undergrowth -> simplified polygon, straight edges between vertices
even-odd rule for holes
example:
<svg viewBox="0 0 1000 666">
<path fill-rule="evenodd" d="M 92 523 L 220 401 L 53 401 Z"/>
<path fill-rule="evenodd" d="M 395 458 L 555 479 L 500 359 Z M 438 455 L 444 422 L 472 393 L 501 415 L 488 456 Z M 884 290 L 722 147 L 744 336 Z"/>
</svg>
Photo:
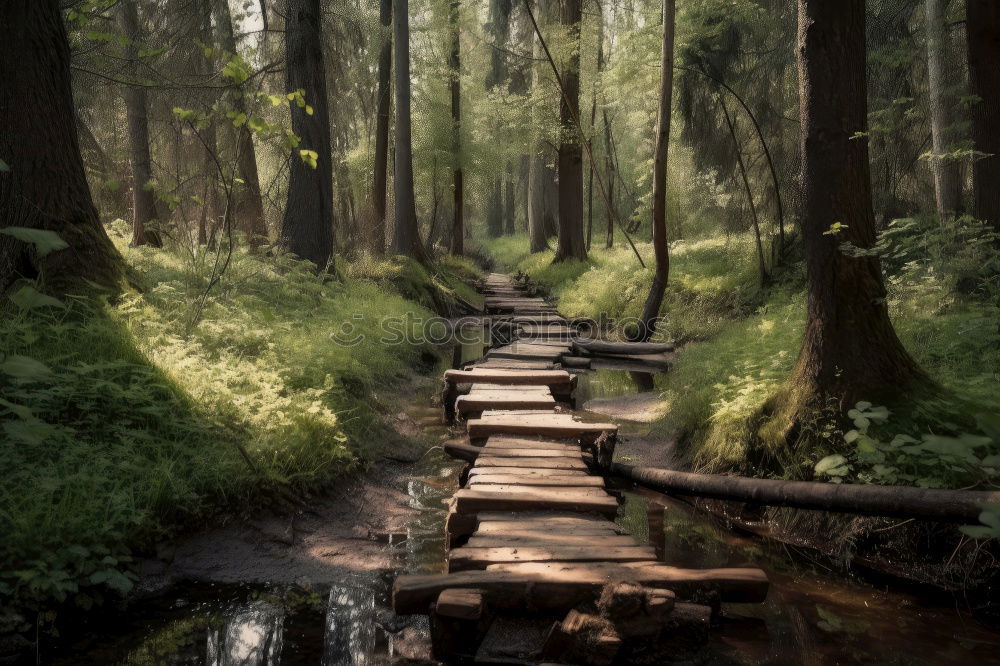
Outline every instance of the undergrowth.
<svg viewBox="0 0 1000 666">
<path fill-rule="evenodd" d="M 193 256 L 180 249 L 127 248 L 124 227 L 112 224 L 111 233 L 140 288 L 114 301 L 81 295 L 57 303 L 26 286 L 17 302 L 5 302 L 0 330 L 0 423 L 2 428 L 0 500 L 0 596 L 14 601 L 4 608 L 40 608 L 52 601 L 69 601 L 86 608 L 109 594 L 128 591 L 133 548 L 150 546 L 193 520 L 273 494 L 314 488 L 374 460 L 400 440 L 380 420 L 401 382 L 437 364 L 436 351 L 422 336 L 421 322 L 432 317 L 431 307 L 453 305 L 455 294 L 472 297 L 463 281 L 475 276 L 475 269 L 463 261 L 445 261 L 430 272 L 410 260 L 366 260 L 340 267 L 341 276 L 317 276 L 307 264 L 283 255 L 267 257 L 237 249 L 217 284 L 207 289 L 217 264 L 215 251 Z M 0 633 L 24 621 L 24 615 L 0 614 Z"/>
</svg>

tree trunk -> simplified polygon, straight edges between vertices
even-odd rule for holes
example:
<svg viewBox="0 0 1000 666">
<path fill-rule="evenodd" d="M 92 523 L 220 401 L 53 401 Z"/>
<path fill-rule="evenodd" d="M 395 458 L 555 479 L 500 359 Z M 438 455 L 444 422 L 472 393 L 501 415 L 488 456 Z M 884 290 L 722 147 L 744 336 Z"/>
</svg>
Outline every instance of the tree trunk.
<svg viewBox="0 0 1000 666">
<path fill-rule="evenodd" d="M 763 247 L 759 220 L 740 145 L 736 133 L 734 121 L 730 115 L 724 98 L 720 93 L 719 100 L 730 135 L 733 141 L 736 153 L 738 166 L 745 195 L 749 206 L 754 233 L 755 243 L 759 266 L 759 275 L 760 285 L 764 286 L 768 279 L 768 272 Z"/>
<path fill-rule="evenodd" d="M 973 166 L 973 213 L 975 218 L 992 224 L 995 230 L 1000 234 L 1000 120 L 1000 69 L 997 65 L 1000 60 L 1000 4 L 994 0 L 967 0 L 967 11 L 968 57 L 971 93 L 980 99 L 972 106 L 972 136 L 975 150 L 989 155 L 976 161 Z"/>
<path fill-rule="evenodd" d="M 528 180 L 527 211 L 530 252 L 534 253 L 548 249 L 548 244 L 545 223 L 545 185 L 546 171 L 543 140 L 541 130 L 542 114 L 536 112 L 532 120 L 532 142 L 528 168 Z M 543 84 L 539 63 L 543 56 L 538 36 L 533 34 L 532 43 L 532 53 L 534 61 L 532 68 L 532 88 L 537 91 Z M 535 0 L 536 7 L 540 9 L 543 2 L 551 2 L 555 0 Z M 545 12 L 539 11 L 544 17 Z"/>
<path fill-rule="evenodd" d="M 208 243 L 208 229 L 210 220 L 214 223 L 220 216 L 220 199 L 218 186 L 219 172 L 217 136 L 216 125 L 212 123 L 207 127 L 200 131 L 201 139 L 204 143 L 205 153 L 203 163 L 203 171 L 204 185 L 201 210 L 199 217 L 196 243 L 199 247 Z M 212 44 L 212 0 L 202 0 L 203 6 L 202 38 L 205 44 Z M 215 69 L 214 58 L 210 56 L 206 57 L 204 69 L 206 76 L 210 76 Z"/>
<path fill-rule="evenodd" d="M 71 90 L 70 52 L 58 0 L 8 0 L 0 4 L 0 25 L 5 36 L 5 55 L 0 60 L 0 157 L 8 167 L 0 172 L 0 226 L 50 230 L 58 234 L 69 247 L 40 256 L 28 244 L 0 233 L 0 292 L 20 278 L 42 278 L 47 289 L 55 293 L 79 293 L 86 279 L 115 292 L 121 285 L 124 273 L 122 259 L 104 231 L 93 203 L 81 159 Z"/>
<path fill-rule="evenodd" d="M 451 78 L 450 85 L 453 128 L 453 219 L 451 239 L 451 254 L 458 256 L 464 255 L 464 190 L 462 160 L 461 117 L 461 44 L 460 21 L 460 0 L 451 0 L 449 17 L 451 32 L 451 50 L 449 63 Z"/>
<path fill-rule="evenodd" d="M 515 180 L 513 165 L 508 163 L 506 170 L 505 182 L 504 213 L 504 231 L 506 235 L 512 235 L 516 232 L 515 225 L 515 203 L 516 199 L 515 194 Z"/>
<path fill-rule="evenodd" d="M 666 232 L 666 201 L 668 152 L 672 101 L 675 0 L 663 0 L 663 15 L 660 90 L 654 157 L 653 179 L 652 233 L 655 261 L 655 270 L 653 279 L 633 341 L 644 342 L 649 340 L 655 332 L 669 274 L 669 257 Z"/>
<path fill-rule="evenodd" d="M 394 191 L 395 195 L 394 212 L 395 223 L 392 250 L 394 254 L 416 258 L 423 263 L 427 260 L 419 235 L 415 204 L 412 150 L 411 98 L 408 0 L 393 0 L 393 37 L 395 53 L 396 138 L 395 145 Z"/>
<path fill-rule="evenodd" d="M 302 139 L 298 149 L 314 151 L 317 155 L 315 168 L 300 159 L 301 153 L 291 155 L 287 205 L 282 226 L 282 244 L 288 251 L 315 264 L 318 270 L 324 270 L 331 259 L 333 248 L 333 198 L 331 134 L 327 104 L 326 77 L 323 56 L 320 0 L 289 0 L 286 22 L 286 85 L 289 90 L 304 89 L 306 103 L 313 108 L 312 114 L 294 104 L 290 105 L 293 131 Z"/>
<path fill-rule="evenodd" d="M 486 82 L 486 90 L 494 90 L 506 84 L 509 76 L 506 49 L 509 39 L 510 17 L 512 6 L 511 0 L 490 0 L 488 31 L 496 48 L 491 49 L 490 55 L 491 63 Z M 490 237 L 499 237 L 505 231 L 505 216 L 513 211 L 504 211 L 504 199 L 503 174 L 497 172 L 488 191 L 487 205 L 487 232 Z"/>
<path fill-rule="evenodd" d="M 147 111 L 146 89 L 140 85 L 128 85 L 123 88 L 129 136 L 129 149 L 132 174 L 133 208 L 133 233 L 130 245 L 134 247 L 143 245 L 162 246 L 159 234 L 149 226 L 159 220 L 155 195 L 151 187 L 152 176 Z M 142 42 L 142 34 L 139 23 L 137 0 L 123 0 L 122 5 L 122 22 L 125 35 L 128 40 L 125 50 L 130 78 L 135 82 L 139 75 L 139 46 Z"/>
<path fill-rule="evenodd" d="M 926 38 L 927 42 L 928 78 L 933 154 L 930 161 L 934 182 L 937 213 L 942 220 L 953 218 L 960 208 L 961 196 L 961 182 L 958 162 L 954 159 L 942 160 L 941 155 L 955 149 L 950 106 L 944 90 L 951 78 L 947 67 L 948 59 L 948 39 L 944 13 L 946 0 L 925 0 Z"/>
<path fill-rule="evenodd" d="M 604 122 L 605 150 L 606 150 L 605 159 L 606 169 L 608 184 L 608 201 L 609 205 L 606 209 L 606 241 L 605 246 L 608 250 L 613 247 L 614 238 L 615 200 L 615 187 L 616 173 L 613 152 L 612 132 L 610 120 L 606 110 L 602 110 L 602 114 Z"/>
<path fill-rule="evenodd" d="M 386 203 L 389 135 L 391 102 L 392 30 L 391 24 L 392 14 L 392 0 L 380 0 L 380 21 L 383 28 L 383 40 L 380 51 L 378 69 L 378 93 L 376 135 L 372 200 L 375 218 L 372 233 L 372 248 L 377 255 L 384 255 L 386 240 Z"/>
<path fill-rule="evenodd" d="M 592 105 L 590 119 L 591 134 L 594 134 L 597 112 L 597 92 L 604 66 L 604 23 L 603 8 L 598 4 L 597 23 L 597 78 L 593 84 Z M 593 190 L 594 174 L 597 168 L 595 163 L 588 172 L 587 203 L 588 217 L 586 239 L 586 249 L 589 254 L 592 244 L 593 220 Z M 607 194 L 610 203 L 611 191 Z M 609 190 L 611 186 L 609 182 Z"/>
<path fill-rule="evenodd" d="M 839 412 L 859 400 L 895 399 L 908 388 L 932 385 L 900 343 L 889 319 L 879 257 L 853 257 L 839 249 L 845 241 L 864 249 L 875 243 L 875 223 L 872 204 L 867 141 L 851 138 L 867 128 L 865 0 L 844 0 L 835 4 L 822 0 L 799 0 L 798 49 L 802 168 L 802 208 L 800 216 L 807 270 L 808 297 L 806 326 L 802 349 L 786 390 L 765 407 L 765 413 L 778 412 L 777 429 L 786 441 L 804 422 L 815 417 L 818 410 L 831 408 Z"/>
<path fill-rule="evenodd" d="M 236 141 L 237 169 L 244 184 L 233 184 L 232 209 L 231 218 L 236 221 L 237 228 L 247 234 L 248 242 L 253 246 L 259 246 L 267 241 L 268 235 L 264 214 L 262 196 L 253 139 L 249 127 L 245 124 L 236 130 Z M 215 0 L 216 22 L 221 46 L 231 57 L 237 55 L 237 47 L 228 0 Z M 232 96 L 232 103 L 235 110 L 249 116 L 244 91 L 240 90 Z M 310 100 L 309 104 L 319 110 Z"/>
<path fill-rule="evenodd" d="M 561 13 L 561 23 L 570 35 L 571 52 L 564 65 L 562 76 L 563 88 L 560 109 L 561 126 L 558 163 L 559 175 L 559 237 L 554 261 L 558 262 L 569 259 L 586 260 L 587 256 L 585 245 L 583 223 L 583 208 L 582 137 L 578 136 L 574 115 L 579 119 L 580 59 L 579 49 L 582 12 L 582 0 L 562 0 Z"/>
</svg>

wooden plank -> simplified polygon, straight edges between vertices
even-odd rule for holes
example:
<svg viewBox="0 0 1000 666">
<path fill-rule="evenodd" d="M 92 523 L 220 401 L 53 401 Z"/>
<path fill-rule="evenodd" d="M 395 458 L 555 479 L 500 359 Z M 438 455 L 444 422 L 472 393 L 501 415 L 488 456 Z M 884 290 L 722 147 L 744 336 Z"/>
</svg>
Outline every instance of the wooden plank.
<svg viewBox="0 0 1000 666">
<path fill-rule="evenodd" d="M 578 459 L 582 461 L 582 453 L 578 447 L 575 451 L 565 450 L 541 449 L 508 449 L 495 447 L 488 450 L 484 450 L 481 455 L 493 457 L 512 458 L 557 458 Z"/>
<path fill-rule="evenodd" d="M 454 384 L 467 383 L 471 384 L 480 383 L 515 385 L 543 385 L 551 387 L 569 385 L 575 383 L 573 375 L 563 370 L 519 370 L 515 369 L 507 370 L 476 367 L 470 370 L 447 370 L 444 374 L 444 380 Z"/>
<path fill-rule="evenodd" d="M 520 478 L 531 477 L 568 476 L 575 478 L 602 478 L 600 477 L 591 477 L 585 469 L 578 469 L 543 468 L 531 467 L 486 467 L 477 465 L 469 471 L 469 479 L 483 475 L 509 475 Z"/>
<path fill-rule="evenodd" d="M 590 486 L 550 487 L 516 483 L 512 484 L 488 484 L 472 489 L 480 492 L 484 495 L 493 495 L 516 496 L 530 493 L 534 495 L 541 493 L 555 494 L 561 497 L 579 497 L 602 498 L 611 497 L 603 488 Z"/>
<path fill-rule="evenodd" d="M 554 489 L 535 487 L 521 487 L 515 492 L 493 492 L 480 489 L 461 489 L 454 494 L 455 508 L 458 513 L 472 513 L 482 511 L 496 511 L 543 510 L 547 509 L 580 512 L 584 513 L 593 512 L 608 516 L 615 516 L 619 507 L 615 498 L 609 495 L 585 494 L 579 491 L 571 493 L 563 489 Z"/>
<path fill-rule="evenodd" d="M 540 360 L 556 362 L 569 351 L 561 348 L 538 346 L 532 346 L 512 344 L 495 348 L 486 353 L 487 358 L 492 359 L 503 359 L 501 358 L 532 360 Z"/>
<path fill-rule="evenodd" d="M 483 485 L 511 485 L 534 486 L 577 487 L 586 487 L 605 488 L 604 478 L 593 476 L 566 475 L 556 476 L 530 476 L 511 474 L 479 474 L 469 478 L 469 487 L 473 488 Z"/>
<path fill-rule="evenodd" d="M 521 385 L 499 384 L 483 383 L 477 382 L 471 385 L 470 393 L 483 392 L 494 392 L 498 391 L 517 392 L 532 394 L 551 395 L 551 389 L 546 385 Z"/>
<path fill-rule="evenodd" d="M 446 617 L 475 620 L 481 617 L 484 605 L 484 595 L 481 590 L 456 588 L 444 590 L 438 595 L 435 607 L 435 613 Z"/>
<path fill-rule="evenodd" d="M 617 529 L 617 525 L 602 517 L 583 515 L 573 513 L 556 511 L 536 510 L 527 512 L 512 512 L 488 511 L 480 513 L 480 520 L 484 522 L 511 523 L 517 523 L 521 525 L 540 523 L 550 526 L 558 527 L 609 526 Z"/>
<path fill-rule="evenodd" d="M 648 546 L 639 546 L 634 544 L 629 546 L 605 547 L 597 548 L 573 546 L 567 547 L 547 547 L 519 546 L 486 548 L 463 546 L 453 550 L 448 555 L 448 567 L 450 572 L 484 569 L 488 566 L 500 563 L 555 562 L 656 562 L 655 548 Z"/>
<path fill-rule="evenodd" d="M 528 409 L 555 409 L 556 401 L 551 395 L 518 394 L 514 392 L 502 392 L 505 394 L 478 392 L 460 396 L 456 401 L 456 410 L 460 413 L 480 412 L 486 410 L 502 410 L 507 409 L 511 410 Z"/>
<path fill-rule="evenodd" d="M 509 533 L 500 533 L 482 534 L 476 531 L 466 544 L 466 547 L 482 548 L 489 547 L 541 546 L 558 547 L 565 547 L 569 546 L 599 549 L 609 547 L 637 546 L 635 539 L 629 535 L 603 534 L 550 533 L 537 531 L 513 531 Z"/>
<path fill-rule="evenodd" d="M 692 570 L 656 564 L 631 567 L 620 563 L 575 564 L 571 563 L 516 563 L 493 565 L 485 571 L 471 571 L 448 574 L 400 576 L 396 579 L 393 590 L 393 608 L 399 614 L 426 613 L 430 605 L 445 588 L 476 588 L 484 591 L 492 607 L 522 610 L 526 607 L 542 609 L 563 610 L 584 602 L 595 600 L 608 582 L 632 582 L 656 588 L 673 590 L 684 599 L 701 590 L 717 590 L 724 602 L 762 602 L 766 598 L 769 584 L 766 574 L 759 569 L 741 568 Z"/>
<path fill-rule="evenodd" d="M 603 355 L 626 356 L 649 355 L 661 355 L 675 350 L 674 344 L 656 343 L 626 342 L 614 342 L 586 339 L 580 339 L 575 342 L 575 348 L 585 355 Z"/>
<path fill-rule="evenodd" d="M 487 455 L 481 455 L 477 460 L 477 466 L 488 467 L 508 467 L 515 468 L 522 467 L 535 468 L 587 470 L 587 466 L 581 459 L 565 457 L 559 458 L 538 458 L 534 459 L 514 458 L 505 458 Z"/>
<path fill-rule="evenodd" d="M 504 412 L 485 411 L 479 419 L 467 421 L 468 435 L 473 439 L 486 437 L 497 434 L 534 434 L 559 438 L 577 438 L 585 435 L 595 436 L 605 432 L 617 432 L 618 426 L 612 423 L 590 423 L 577 420 L 572 414 L 538 414 L 525 410 L 521 412 L 514 411 Z"/>
<path fill-rule="evenodd" d="M 485 369 L 498 370 L 553 370 L 555 366 L 554 362 L 511 359 L 486 359 L 481 361 L 476 362 L 472 367 Z"/>
</svg>

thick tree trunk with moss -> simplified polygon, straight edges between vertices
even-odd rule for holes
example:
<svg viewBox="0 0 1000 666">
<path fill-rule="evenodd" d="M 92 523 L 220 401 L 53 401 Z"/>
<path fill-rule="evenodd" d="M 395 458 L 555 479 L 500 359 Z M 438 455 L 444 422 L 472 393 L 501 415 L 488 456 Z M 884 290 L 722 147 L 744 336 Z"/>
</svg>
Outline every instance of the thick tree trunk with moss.
<svg viewBox="0 0 1000 666">
<path fill-rule="evenodd" d="M 781 442 L 825 408 L 840 412 L 858 400 L 884 401 L 911 387 L 930 382 L 900 343 L 889 319 L 879 259 L 873 256 L 854 257 L 839 247 L 846 242 L 858 248 L 870 248 L 875 241 L 875 221 L 873 213 L 867 142 L 852 137 L 867 129 L 867 108 L 864 0 L 844 0 L 835 4 L 822 0 L 799 0 L 798 53 L 800 100 L 803 199 L 800 216 L 808 278 L 807 322 L 800 355 L 785 392 L 764 409 L 777 412 L 772 432 Z"/>
<path fill-rule="evenodd" d="M 5 38 L 4 58 L 0 58 L 0 159 L 7 166 L 0 169 L 0 228 L 13 227 L 50 230 L 58 234 L 69 246 L 40 257 L 29 244 L 0 233 L 0 292 L 19 278 L 42 278 L 47 289 L 55 293 L 80 292 L 84 278 L 114 291 L 121 286 L 124 263 L 103 229 L 91 197 L 80 155 L 71 88 L 70 53 L 58 0 L 8 0 L 0 4 L 0 25 Z"/>
<path fill-rule="evenodd" d="M 973 163 L 973 215 L 977 219 L 989 222 L 1000 234 L 1000 69 L 997 65 L 1000 60 L 1000 4 L 995 0 L 967 0 L 967 11 L 968 57 L 971 93 L 980 99 L 972 107 L 972 136 L 975 150 L 989 155 Z"/>
<path fill-rule="evenodd" d="M 411 91 L 410 73 L 408 0 L 393 0 L 393 38 L 395 54 L 395 77 L 396 123 L 394 190 L 395 195 L 393 253 L 415 258 L 425 263 L 427 259 L 419 234 L 415 206 L 412 146 Z"/>
<path fill-rule="evenodd" d="M 559 187 L 559 228 L 558 241 L 554 262 L 571 259 L 585 260 L 587 256 L 585 244 L 583 222 L 583 167 L 581 138 L 576 124 L 579 117 L 580 77 L 580 26 L 582 15 L 582 0 L 562 0 L 560 19 L 562 25 L 570 34 L 571 54 L 566 58 L 561 76 L 563 87 L 560 108 L 561 132 L 558 153 Z"/>
<path fill-rule="evenodd" d="M 667 170 L 673 84 L 673 64 L 675 13 L 675 0 L 663 0 L 660 93 L 654 154 L 653 183 L 652 231 L 655 260 L 655 272 L 633 341 L 644 342 L 649 340 L 655 332 L 669 274 L 669 256 L 666 231 L 666 208 Z"/>
<path fill-rule="evenodd" d="M 160 247 L 162 242 L 156 230 L 149 227 L 160 221 L 155 196 L 152 187 L 152 175 L 146 89 L 137 81 L 140 77 L 139 64 L 139 46 L 142 42 L 142 33 L 139 22 L 137 0 L 123 0 L 122 5 L 122 23 L 125 36 L 129 40 L 125 48 L 125 54 L 130 79 L 134 85 L 127 85 L 123 88 L 128 128 L 133 200 L 133 233 L 130 246 L 150 245 Z"/>
<path fill-rule="evenodd" d="M 953 120 L 950 110 L 952 104 L 947 98 L 945 89 L 953 78 L 948 66 L 948 35 L 944 12 L 948 0 L 925 0 L 925 13 L 928 69 L 928 86 L 932 134 L 932 152 L 931 167 L 933 175 L 937 213 L 942 219 L 951 218 L 959 211 L 961 199 L 961 181 L 958 161 L 940 157 L 955 149 L 953 137 Z"/>
<path fill-rule="evenodd" d="M 331 259 L 333 247 L 333 198 L 331 136 L 327 103 L 326 79 L 322 45 L 320 0 L 289 0 L 285 31 L 286 41 L 286 85 L 289 90 L 304 89 L 306 102 L 312 113 L 291 103 L 292 129 L 301 140 L 298 150 L 310 150 L 317 154 L 314 164 L 308 164 L 296 153 L 290 159 L 290 175 L 287 204 L 281 233 L 283 246 L 295 255 L 313 262 L 322 271 Z"/>
<path fill-rule="evenodd" d="M 256 157 L 252 135 L 247 125 L 243 125 L 236 129 L 236 157 L 239 176 L 244 182 L 234 185 L 231 219 L 235 220 L 237 227 L 247 235 L 249 243 L 253 246 L 258 246 L 268 241 L 268 233 L 264 214 L 262 197 Z M 225 51 L 233 56 L 238 54 L 236 41 L 231 14 L 227 0 L 215 0 L 216 22 L 220 44 Z M 230 96 L 235 110 L 248 115 L 248 109 L 242 90 L 240 94 Z M 314 102 L 308 101 L 316 109 Z"/>
<path fill-rule="evenodd" d="M 377 108 L 372 203 L 374 214 L 371 243 L 372 250 L 378 255 L 384 255 L 386 241 L 387 179 L 391 97 L 392 41 L 392 0 L 380 0 L 380 20 L 383 38 L 379 53 L 378 70 Z"/>
</svg>

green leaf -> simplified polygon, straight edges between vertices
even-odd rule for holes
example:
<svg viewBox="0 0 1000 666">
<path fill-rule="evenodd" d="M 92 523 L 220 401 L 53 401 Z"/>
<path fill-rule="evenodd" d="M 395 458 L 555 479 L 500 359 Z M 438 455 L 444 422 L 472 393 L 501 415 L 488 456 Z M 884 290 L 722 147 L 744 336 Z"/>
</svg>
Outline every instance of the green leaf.
<svg viewBox="0 0 1000 666">
<path fill-rule="evenodd" d="M 23 227 L 6 227 L 0 229 L 0 233 L 6 234 L 24 242 L 32 244 L 39 256 L 45 256 L 51 252 L 65 249 L 70 246 L 57 234 L 51 230 L 27 228 Z"/>
<path fill-rule="evenodd" d="M 9 166 L 4 160 L 0 159 L 0 172 L 5 172 L 10 171 L 10 167 Z"/>
<path fill-rule="evenodd" d="M 30 310 L 43 307 L 64 307 L 64 303 L 53 297 L 41 293 L 29 285 L 25 285 L 9 297 L 19 308 L 26 310 Z"/>
<path fill-rule="evenodd" d="M 49 367 L 43 363 L 32 358 L 20 355 L 10 354 L 0 365 L 0 371 L 22 382 L 26 382 L 37 381 L 49 377 L 52 373 Z"/>
<path fill-rule="evenodd" d="M 318 153 L 315 151 L 304 149 L 300 149 L 299 153 L 302 160 L 306 165 L 316 170 L 318 163 Z"/>
<path fill-rule="evenodd" d="M 0 399 L 0 406 L 5 407 L 19 418 L 23 420 L 27 420 L 32 418 L 33 414 L 30 408 L 10 402 L 1 398 Z"/>
<path fill-rule="evenodd" d="M 838 454 L 834 454 L 825 457 L 816 464 L 814 469 L 817 474 L 823 476 L 842 476 L 846 475 L 848 471 L 847 460 L 843 455 Z"/>
</svg>

